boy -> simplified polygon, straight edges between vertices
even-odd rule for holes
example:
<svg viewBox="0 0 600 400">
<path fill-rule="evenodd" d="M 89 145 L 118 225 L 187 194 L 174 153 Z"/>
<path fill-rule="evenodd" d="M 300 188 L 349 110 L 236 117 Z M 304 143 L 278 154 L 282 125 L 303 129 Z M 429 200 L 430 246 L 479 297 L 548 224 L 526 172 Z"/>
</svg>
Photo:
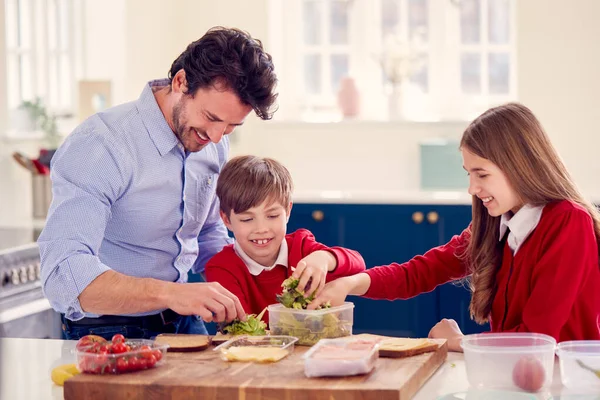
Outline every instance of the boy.
<svg viewBox="0 0 600 400">
<path fill-rule="evenodd" d="M 218 282 L 238 297 L 245 311 L 252 314 L 258 314 L 267 306 L 277 302 L 276 295 L 282 292 L 281 285 L 286 278 L 292 276 L 300 280 L 298 290 L 306 290 L 306 298 L 313 292 L 318 295 L 326 283 L 336 278 L 355 274 L 365 270 L 365 262 L 358 252 L 340 247 L 329 247 L 317 242 L 311 232 L 302 228 L 286 236 L 286 229 L 292 206 L 292 181 L 289 171 L 278 162 L 272 159 L 253 156 L 240 156 L 232 159 L 225 165 L 218 179 L 216 192 L 220 202 L 220 215 L 226 226 L 234 235 L 236 243 L 225 247 L 207 263 L 205 271 L 207 280 Z M 268 323 L 268 315 L 263 319 Z"/>
</svg>

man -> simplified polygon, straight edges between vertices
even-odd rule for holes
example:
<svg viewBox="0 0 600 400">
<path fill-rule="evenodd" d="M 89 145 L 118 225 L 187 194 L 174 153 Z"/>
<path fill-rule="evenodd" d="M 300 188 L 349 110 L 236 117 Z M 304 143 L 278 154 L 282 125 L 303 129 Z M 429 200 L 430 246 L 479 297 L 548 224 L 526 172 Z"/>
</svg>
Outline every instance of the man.
<svg viewBox="0 0 600 400">
<path fill-rule="evenodd" d="M 54 308 L 63 314 L 63 328 L 66 338 L 75 339 L 91 333 L 109 338 L 118 332 L 127 337 L 151 337 L 162 332 L 207 333 L 202 320 L 222 322 L 246 317 L 238 298 L 216 283 L 186 283 L 189 270 L 201 273 L 207 260 L 229 243 L 227 232 L 219 217 L 219 205 L 215 193 L 217 177 L 228 156 L 228 134 L 241 125 L 253 109 L 261 119 L 270 119 L 275 98 L 274 89 L 277 81 L 271 57 L 264 51 L 261 43 L 242 31 L 218 27 L 210 30 L 200 39 L 190 44 L 171 66 L 168 79 L 148 82 L 138 100 L 109 109 L 87 119 L 69 136 L 52 159 L 53 200 L 45 227 L 39 239 L 44 292 Z"/>
</svg>

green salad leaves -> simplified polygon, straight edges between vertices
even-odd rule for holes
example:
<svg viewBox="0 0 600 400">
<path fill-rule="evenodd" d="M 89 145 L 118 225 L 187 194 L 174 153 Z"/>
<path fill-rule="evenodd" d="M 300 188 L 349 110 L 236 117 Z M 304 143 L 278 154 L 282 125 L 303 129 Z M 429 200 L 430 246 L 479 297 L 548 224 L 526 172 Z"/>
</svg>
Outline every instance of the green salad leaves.
<svg viewBox="0 0 600 400">
<path fill-rule="evenodd" d="M 262 336 L 266 335 L 267 324 L 261 320 L 266 310 L 266 307 L 259 315 L 251 314 L 247 315 L 246 321 L 242 321 L 237 319 L 226 325 L 219 327 L 221 332 L 233 335 L 239 335 Z"/>
<path fill-rule="evenodd" d="M 304 297 L 305 292 L 297 289 L 300 280 L 289 276 L 282 284 L 283 289 L 281 294 L 276 296 L 279 303 L 283 304 L 286 308 L 301 309 L 306 309 L 308 305 L 314 300 L 314 291 L 309 297 Z M 328 302 L 319 306 L 318 309 L 330 308 L 331 306 Z"/>
</svg>

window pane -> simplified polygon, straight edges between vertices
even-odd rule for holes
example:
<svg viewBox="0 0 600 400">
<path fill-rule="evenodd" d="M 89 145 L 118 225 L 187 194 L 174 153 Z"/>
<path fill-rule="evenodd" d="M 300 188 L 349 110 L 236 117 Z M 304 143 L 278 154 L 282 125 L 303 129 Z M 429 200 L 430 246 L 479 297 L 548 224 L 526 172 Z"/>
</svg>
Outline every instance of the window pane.
<svg viewBox="0 0 600 400">
<path fill-rule="evenodd" d="M 409 5 L 409 36 L 412 40 L 412 38 L 418 37 L 425 41 L 429 40 L 428 39 L 428 0 L 410 0 Z"/>
<path fill-rule="evenodd" d="M 69 46 L 69 31 L 70 27 L 69 20 L 69 11 L 68 6 L 66 0 L 55 0 L 57 5 L 58 14 L 59 14 L 58 22 L 60 30 L 60 34 L 59 47 L 62 50 L 68 50 Z"/>
<path fill-rule="evenodd" d="M 313 54 L 311 55 L 305 55 L 304 60 L 304 75 L 305 89 L 306 93 L 311 94 L 317 94 L 321 92 L 321 56 L 318 54 Z"/>
<path fill-rule="evenodd" d="M 21 77 L 20 79 L 19 57 L 15 55 L 10 55 L 12 56 L 7 57 L 7 95 L 8 107 L 11 109 L 15 109 L 20 105 L 21 101 L 20 89 L 20 85 Z"/>
<path fill-rule="evenodd" d="M 315 45 L 320 43 L 321 35 L 321 2 L 315 1 L 304 1 L 303 6 L 303 17 L 304 39 L 304 43 L 310 45 Z"/>
<path fill-rule="evenodd" d="M 469 43 L 478 43 L 480 40 L 480 27 L 481 23 L 480 14 L 480 0 L 462 0 L 460 3 L 460 14 L 461 36 L 461 42 L 466 44 Z"/>
<path fill-rule="evenodd" d="M 501 44 L 508 43 L 509 39 L 509 0 L 488 0 L 488 12 L 489 30 L 488 34 L 490 43 L 494 43 Z"/>
<path fill-rule="evenodd" d="M 49 98 L 48 105 L 53 108 L 57 106 L 58 102 L 59 94 L 59 86 L 58 61 L 56 56 L 52 56 L 49 60 L 49 93 L 48 91 Z"/>
<path fill-rule="evenodd" d="M 64 108 L 70 107 L 71 99 L 71 88 L 72 80 L 70 79 L 71 73 L 71 67 L 70 60 L 68 54 L 62 54 L 60 60 L 59 82 L 60 84 L 59 88 L 60 92 L 58 98 L 59 98 L 59 102 L 58 106 Z"/>
<path fill-rule="evenodd" d="M 344 1 L 333 1 L 331 4 L 331 14 L 330 16 L 331 20 L 330 39 L 332 44 L 348 44 L 348 2 Z"/>
<path fill-rule="evenodd" d="M 429 76 L 428 63 L 428 58 L 427 54 L 421 54 L 420 57 L 421 63 L 416 63 L 415 70 L 410 78 L 410 82 L 414 84 L 420 88 L 423 93 L 428 93 L 428 80 Z"/>
<path fill-rule="evenodd" d="M 33 69 L 31 57 L 29 54 L 23 54 L 20 56 L 21 86 L 21 94 L 23 100 L 34 100 L 35 96 L 33 86 Z"/>
<path fill-rule="evenodd" d="M 489 89 L 490 93 L 499 94 L 505 94 L 509 92 L 509 55 L 506 53 L 491 53 L 488 58 L 489 62 Z"/>
<path fill-rule="evenodd" d="M 398 0 L 382 0 L 381 5 L 382 37 L 386 37 L 388 35 L 396 33 L 396 27 L 398 23 L 399 14 L 398 7 Z"/>
<path fill-rule="evenodd" d="M 57 19 L 58 19 L 55 3 L 56 5 L 55 1 L 49 1 L 47 9 L 48 13 L 46 19 L 47 17 L 48 41 L 48 46 L 50 50 L 58 50 L 58 41 L 57 34 L 59 29 L 57 25 L 58 25 Z"/>
<path fill-rule="evenodd" d="M 463 53 L 461 56 L 461 88 L 464 93 L 476 94 L 481 92 L 481 59 L 480 54 L 470 53 Z"/>
<path fill-rule="evenodd" d="M 331 76 L 332 88 L 334 92 L 337 92 L 341 78 L 348 75 L 349 68 L 348 55 L 344 54 L 335 54 L 331 56 Z"/>
<path fill-rule="evenodd" d="M 32 20 L 31 9 L 31 5 L 30 0 L 18 0 L 17 10 L 19 18 L 18 17 L 19 24 L 18 37 L 18 41 L 20 46 L 25 49 L 30 49 L 32 40 L 31 35 L 32 26 L 31 25 Z"/>
<path fill-rule="evenodd" d="M 8 49 L 15 49 L 18 45 L 18 28 L 17 7 L 16 0 L 7 0 L 5 9 L 6 39 L 6 45 Z"/>
</svg>

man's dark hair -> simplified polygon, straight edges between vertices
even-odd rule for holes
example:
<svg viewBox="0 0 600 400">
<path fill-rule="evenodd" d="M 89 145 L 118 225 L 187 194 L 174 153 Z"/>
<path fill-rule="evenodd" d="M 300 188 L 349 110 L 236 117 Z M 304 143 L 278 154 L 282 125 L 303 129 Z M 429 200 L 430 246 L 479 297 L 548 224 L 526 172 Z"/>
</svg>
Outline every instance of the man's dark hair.
<svg viewBox="0 0 600 400">
<path fill-rule="evenodd" d="M 260 41 L 251 37 L 248 33 L 235 28 L 213 27 L 204 36 L 188 45 L 185 51 L 173 62 L 168 76 L 171 81 L 178 71 L 182 68 L 185 72 L 188 90 L 186 94 L 194 96 L 199 88 L 205 88 L 214 84 L 216 79 L 223 79 L 226 86 L 234 91 L 243 103 L 251 106 L 259 117 L 264 120 L 271 119 L 274 111 L 270 110 L 275 101 L 277 95 L 274 91 L 277 81 L 271 56 L 265 52 Z"/>
</svg>

